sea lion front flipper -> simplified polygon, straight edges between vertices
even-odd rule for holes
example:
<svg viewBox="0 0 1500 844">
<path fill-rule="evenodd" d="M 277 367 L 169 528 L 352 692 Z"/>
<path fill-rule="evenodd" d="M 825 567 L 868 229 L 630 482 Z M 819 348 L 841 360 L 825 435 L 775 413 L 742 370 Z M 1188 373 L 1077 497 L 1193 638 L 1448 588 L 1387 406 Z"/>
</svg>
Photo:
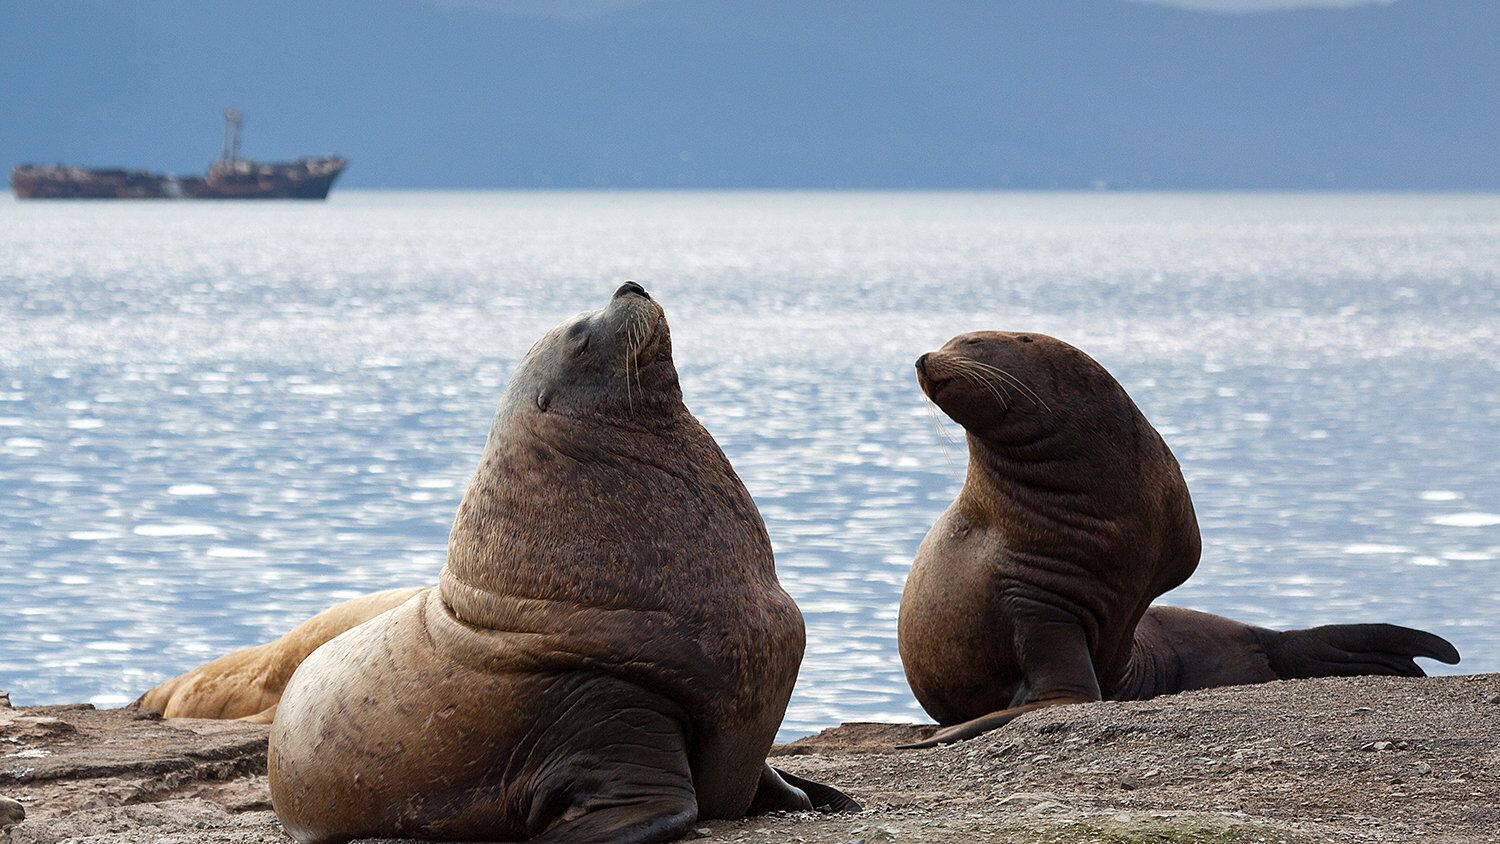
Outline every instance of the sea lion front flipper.
<svg viewBox="0 0 1500 844">
<path fill-rule="evenodd" d="M 674 805 L 665 804 L 654 798 L 642 798 L 636 802 L 610 805 L 585 811 L 576 818 L 560 820 L 541 835 L 526 839 L 531 844 L 658 844 L 679 839 L 685 835 L 697 817 L 697 804 L 692 800 Z"/>
<path fill-rule="evenodd" d="M 1025 713 L 1053 706 L 1097 702 L 1097 699 L 1079 698 L 1054 699 L 1015 706 L 941 729 L 922 741 L 907 744 L 897 745 L 897 749 L 924 749 L 970 739 L 1003 726 Z"/>
<path fill-rule="evenodd" d="M 557 721 L 530 754 L 538 772 L 526 822 L 527 841 L 560 844 L 647 844 L 675 840 L 685 835 L 700 813 L 680 712 L 666 712 L 670 702 L 613 679 L 595 679 L 569 691 Z"/>
<path fill-rule="evenodd" d="M 805 779 L 767 764 L 763 768 L 750 809 L 746 813 L 748 817 L 775 811 L 820 811 L 826 813 L 857 813 L 862 811 L 862 807 L 858 802 L 832 786 Z"/>
<path fill-rule="evenodd" d="M 1012 596 L 1005 604 L 1005 611 L 1013 624 L 1015 656 L 1026 681 L 1012 706 L 942 729 L 923 741 L 898 746 L 899 749 L 921 749 L 973 738 L 985 732 L 1001 727 L 1025 713 L 1052 706 L 1096 702 L 1102 698 L 1083 627 L 1063 611 L 1044 603 Z"/>
</svg>

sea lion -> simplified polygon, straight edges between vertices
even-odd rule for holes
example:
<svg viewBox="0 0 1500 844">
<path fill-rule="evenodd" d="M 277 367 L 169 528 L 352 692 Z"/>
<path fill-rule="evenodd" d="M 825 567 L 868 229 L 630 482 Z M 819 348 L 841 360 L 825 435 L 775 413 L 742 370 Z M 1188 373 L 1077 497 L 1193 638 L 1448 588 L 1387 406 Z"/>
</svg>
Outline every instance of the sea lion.
<svg viewBox="0 0 1500 844">
<path fill-rule="evenodd" d="M 1153 599 L 1187 580 L 1198 564 L 1201 539 L 1187 485 L 1169 448 L 1114 378 L 1092 358 L 1065 342 L 1039 334 L 983 332 L 961 335 L 915 362 L 923 393 L 968 431 L 969 467 L 963 490 L 923 539 L 904 589 L 898 619 L 899 650 L 909 684 L 921 705 L 943 728 L 918 747 L 970 738 L 1040 707 L 1108 699 L 1126 700 L 1207 687 L 1330 675 L 1389 674 L 1420 677 L 1417 655 L 1455 664 L 1460 656 L 1449 642 L 1426 632 L 1385 624 L 1342 625 L 1278 632 L 1183 608 L 1150 605 Z"/>
<path fill-rule="evenodd" d="M 273 808 L 289 832 L 300 842 L 336 842 L 361 837 L 654 843 L 680 837 L 697 818 L 733 818 L 778 809 L 858 810 L 857 804 L 832 788 L 780 773 L 764 762 L 791 693 L 805 645 L 800 610 L 778 583 L 767 533 L 753 501 L 718 446 L 683 403 L 663 310 L 640 285 L 627 282 L 603 309 L 575 317 L 550 331 L 527 353 L 504 394 L 477 470 L 458 510 L 438 588 L 326 644 L 301 664 L 287 688 L 271 731 L 268 766 Z"/>
<path fill-rule="evenodd" d="M 131 705 L 170 718 L 238 719 L 256 723 L 270 723 L 285 686 L 297 667 L 317 648 L 342 633 L 402 603 L 423 590 L 423 586 L 383 591 L 342 602 L 308 619 L 277 640 L 230 653 L 156 686 Z"/>
</svg>

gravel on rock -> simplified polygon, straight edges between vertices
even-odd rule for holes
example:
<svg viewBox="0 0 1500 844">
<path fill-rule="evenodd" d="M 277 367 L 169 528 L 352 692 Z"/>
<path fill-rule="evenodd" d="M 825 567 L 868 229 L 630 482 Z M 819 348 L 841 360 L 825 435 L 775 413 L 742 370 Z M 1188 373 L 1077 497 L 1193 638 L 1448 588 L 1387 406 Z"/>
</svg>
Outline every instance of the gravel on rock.
<svg viewBox="0 0 1500 844">
<path fill-rule="evenodd" d="M 1031 713 L 996 732 L 954 746 L 898 752 L 893 745 L 925 736 L 932 728 L 910 725 L 849 723 L 774 749 L 775 765 L 843 788 L 867 807 L 861 815 L 778 814 L 744 821 L 700 821 L 688 832 L 688 840 L 806 842 L 1179 842 L 1492 842 L 1500 838 L 1500 674 L 1433 678 L 1331 678 L 1209 690 L 1145 701 L 1063 707 Z M 14 844 L 177 842 L 288 844 L 269 806 L 265 775 L 266 729 L 236 722 L 161 719 L 131 710 L 96 710 L 86 705 L 9 708 L 0 703 L 0 796 L 22 803 L 27 819 L 0 834 Z"/>
</svg>

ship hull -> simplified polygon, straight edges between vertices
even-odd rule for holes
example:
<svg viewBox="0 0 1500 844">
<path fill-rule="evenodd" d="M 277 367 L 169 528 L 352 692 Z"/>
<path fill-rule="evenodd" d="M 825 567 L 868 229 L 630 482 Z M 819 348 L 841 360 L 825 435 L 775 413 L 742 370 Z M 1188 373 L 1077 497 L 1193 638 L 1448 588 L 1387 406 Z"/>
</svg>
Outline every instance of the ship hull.
<svg viewBox="0 0 1500 844">
<path fill-rule="evenodd" d="M 42 166 L 20 165 L 12 169 L 10 186 L 19 199 L 280 199 L 321 200 L 326 198 L 333 184 L 348 163 L 344 158 L 329 156 L 282 163 L 263 163 L 243 161 L 214 163 L 206 176 L 184 178 L 142 171 L 106 170 L 66 166 Z"/>
<path fill-rule="evenodd" d="M 142 171 L 97 170 L 75 167 L 30 167 L 22 165 L 12 169 L 11 184 L 16 197 L 24 199 L 151 199 L 168 198 L 170 178 Z"/>
</svg>

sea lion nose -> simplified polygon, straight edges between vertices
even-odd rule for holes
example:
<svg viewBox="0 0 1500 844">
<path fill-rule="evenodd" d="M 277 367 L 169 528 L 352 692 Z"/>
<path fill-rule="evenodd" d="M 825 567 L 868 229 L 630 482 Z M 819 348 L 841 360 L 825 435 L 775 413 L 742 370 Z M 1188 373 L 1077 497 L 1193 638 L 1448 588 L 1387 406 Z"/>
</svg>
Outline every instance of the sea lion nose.
<svg viewBox="0 0 1500 844">
<path fill-rule="evenodd" d="M 649 294 L 641 285 L 633 281 L 627 281 L 620 286 L 614 294 L 614 299 L 629 294 L 635 294 L 643 297 L 647 299 L 651 298 Z"/>
<path fill-rule="evenodd" d="M 915 366 L 919 373 L 926 374 L 926 361 L 930 353 L 924 353 L 916 359 Z"/>
</svg>

